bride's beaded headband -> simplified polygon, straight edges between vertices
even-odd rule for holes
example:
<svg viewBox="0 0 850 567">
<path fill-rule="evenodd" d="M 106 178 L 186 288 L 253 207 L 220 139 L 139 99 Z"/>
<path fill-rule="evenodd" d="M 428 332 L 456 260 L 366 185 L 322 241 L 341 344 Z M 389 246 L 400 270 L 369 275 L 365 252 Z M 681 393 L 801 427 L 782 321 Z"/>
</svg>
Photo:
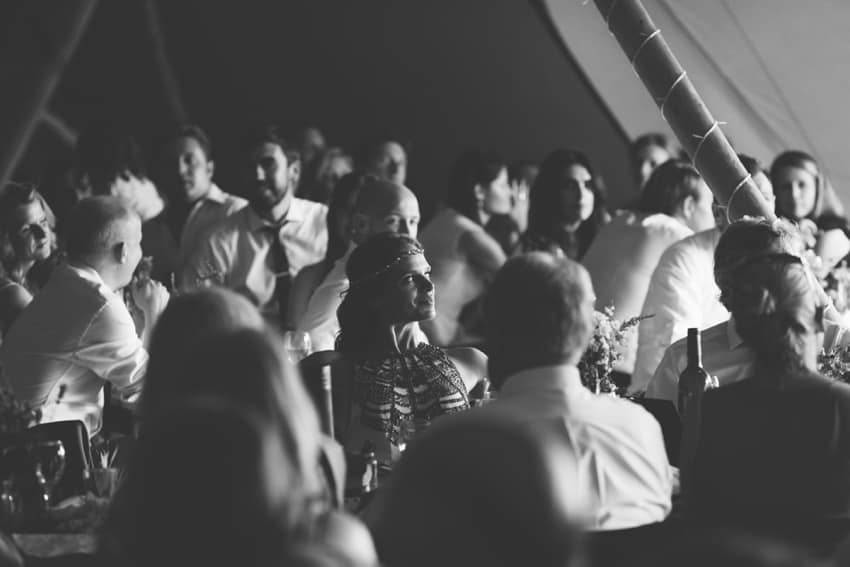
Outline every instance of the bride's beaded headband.
<svg viewBox="0 0 850 567">
<path fill-rule="evenodd" d="M 368 282 L 386 273 L 405 258 L 425 253 L 422 247 L 417 246 L 399 254 L 390 262 L 376 271 L 361 278 L 355 281 L 350 281 L 349 288 L 355 287 Z"/>
</svg>

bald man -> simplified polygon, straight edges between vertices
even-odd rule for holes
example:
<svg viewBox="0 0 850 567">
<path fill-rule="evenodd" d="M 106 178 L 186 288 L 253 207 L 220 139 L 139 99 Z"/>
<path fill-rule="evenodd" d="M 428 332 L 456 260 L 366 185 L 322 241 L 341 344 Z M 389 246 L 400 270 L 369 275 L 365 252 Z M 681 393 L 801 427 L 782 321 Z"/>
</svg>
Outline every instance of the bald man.
<svg viewBox="0 0 850 567">
<path fill-rule="evenodd" d="M 333 349 L 339 329 L 336 312 L 341 302 L 341 296 L 348 287 L 348 281 L 345 275 L 345 266 L 354 248 L 372 235 L 383 232 L 393 232 L 417 238 L 420 216 L 418 200 L 412 191 L 403 185 L 383 179 L 373 179 L 365 183 L 358 193 L 351 222 L 352 242 L 346 254 L 340 258 L 310 298 L 305 311 L 297 323 L 297 330 L 309 332 L 314 351 Z"/>
<path fill-rule="evenodd" d="M 72 211 L 68 220 L 67 264 L 57 267 L 47 284 L 21 314 L 0 348 L 0 362 L 4 382 L 19 399 L 42 410 L 42 422 L 82 420 L 86 425 L 91 437 L 97 434 L 102 426 L 103 386 L 107 381 L 113 384 L 113 391 L 126 401 L 133 402 L 138 395 L 148 358 L 145 346 L 148 333 L 167 304 L 168 294 L 162 285 L 150 280 L 134 283 L 131 288 L 133 299 L 144 315 L 144 329 L 141 339 L 120 291 L 131 283 L 135 269 L 141 258 L 141 222 L 138 216 L 115 198 L 103 196 L 84 199 Z"/>
</svg>

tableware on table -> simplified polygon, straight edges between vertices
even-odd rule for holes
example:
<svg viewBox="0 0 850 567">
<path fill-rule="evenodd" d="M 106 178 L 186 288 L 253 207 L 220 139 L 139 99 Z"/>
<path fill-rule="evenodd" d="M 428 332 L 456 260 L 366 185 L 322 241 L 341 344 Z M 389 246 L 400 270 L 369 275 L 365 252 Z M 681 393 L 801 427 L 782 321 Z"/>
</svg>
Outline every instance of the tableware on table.
<svg viewBox="0 0 850 567">
<path fill-rule="evenodd" d="M 293 364 L 297 364 L 312 353 L 312 345 L 309 333 L 301 331 L 287 331 L 284 335 L 284 344 L 289 361 Z"/>
<path fill-rule="evenodd" d="M 48 440 L 34 443 L 30 448 L 30 452 L 40 468 L 45 484 L 45 489 L 48 502 L 51 500 L 53 490 L 61 479 L 66 467 L 66 453 L 65 448 L 62 442 L 58 440 Z"/>
</svg>

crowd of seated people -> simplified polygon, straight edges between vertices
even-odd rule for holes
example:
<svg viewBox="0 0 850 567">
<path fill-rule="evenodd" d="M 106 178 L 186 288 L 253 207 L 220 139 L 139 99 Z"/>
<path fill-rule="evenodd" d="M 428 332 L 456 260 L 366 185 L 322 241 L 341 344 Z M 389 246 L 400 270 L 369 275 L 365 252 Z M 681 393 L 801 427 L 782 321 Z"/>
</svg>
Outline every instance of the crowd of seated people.
<svg viewBox="0 0 850 567">
<path fill-rule="evenodd" d="M 417 187 L 408 186 L 408 145 L 388 136 L 369 138 L 349 153 L 310 124 L 287 136 L 278 124 L 247 129 L 231 159 L 239 166 L 232 187 L 219 181 L 212 141 L 198 125 L 184 124 L 161 137 L 148 169 L 138 139 L 112 128 L 92 128 L 80 137 L 65 197 L 51 207 L 49 192 L 18 182 L 0 188 L 0 367 L 3 387 L 41 411 L 41 423 L 80 421 L 92 443 L 118 440 L 126 473 L 99 536 L 97 558 L 106 564 L 389 565 L 649 565 L 696 564 L 695 550 L 751 565 L 785 565 L 770 554 L 815 561 L 838 553 L 850 527 L 845 477 L 850 447 L 843 445 L 849 387 L 818 373 L 818 352 L 850 343 L 844 324 L 850 291 L 839 286 L 850 248 L 850 226 L 815 158 L 801 151 L 781 153 L 767 172 L 754 158 L 739 156 L 754 184 L 779 218 L 730 220 L 699 173 L 662 135 L 642 136 L 630 149 L 637 193 L 625 209 L 611 210 L 603 174 L 580 149 L 556 149 L 539 162 L 506 160 L 494 151 L 474 148 L 460 154 L 446 173 L 445 207 L 423 220 Z M 680 459 L 671 458 L 671 432 L 646 402 L 676 403 L 687 358 L 684 335 L 691 326 L 702 329 L 703 366 L 720 386 L 702 397 L 698 426 L 684 431 Z M 648 315 L 622 348 L 617 378 L 630 396 L 601 395 L 584 386 L 580 364 L 593 338 L 600 311 L 610 307 L 618 320 Z M 317 356 L 299 362 L 286 347 L 286 336 L 306 336 Z M 329 397 L 319 401 L 307 366 L 326 363 Z"/>
</svg>

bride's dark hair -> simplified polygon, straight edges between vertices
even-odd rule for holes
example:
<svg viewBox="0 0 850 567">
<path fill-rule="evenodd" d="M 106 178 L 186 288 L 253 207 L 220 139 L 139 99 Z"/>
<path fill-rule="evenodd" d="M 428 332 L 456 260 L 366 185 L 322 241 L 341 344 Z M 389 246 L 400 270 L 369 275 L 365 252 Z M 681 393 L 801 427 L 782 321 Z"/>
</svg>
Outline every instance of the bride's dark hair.
<svg viewBox="0 0 850 567">
<path fill-rule="evenodd" d="M 375 304 L 386 288 L 387 282 L 386 276 L 393 266 L 406 257 L 423 253 L 423 249 L 418 241 L 408 236 L 389 232 L 375 234 L 357 247 L 352 253 L 346 266 L 346 274 L 349 280 L 349 286 L 337 311 L 340 330 L 336 343 L 336 350 L 340 351 L 351 361 L 361 361 L 377 351 L 377 341 L 380 335 L 381 318 Z"/>
</svg>

